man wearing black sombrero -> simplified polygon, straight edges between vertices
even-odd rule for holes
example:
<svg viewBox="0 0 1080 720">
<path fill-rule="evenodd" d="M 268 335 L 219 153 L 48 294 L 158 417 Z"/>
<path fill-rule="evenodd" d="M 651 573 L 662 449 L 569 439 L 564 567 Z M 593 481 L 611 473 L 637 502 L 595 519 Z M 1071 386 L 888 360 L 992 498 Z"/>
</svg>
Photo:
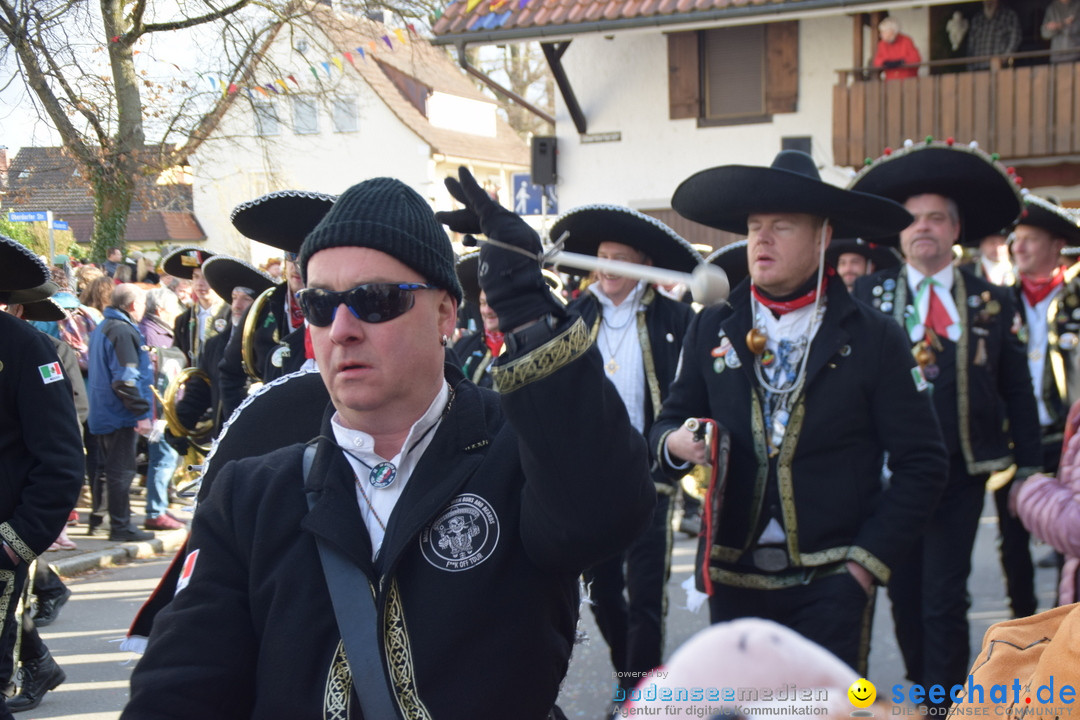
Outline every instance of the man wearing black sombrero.
<svg viewBox="0 0 1080 720">
<path fill-rule="evenodd" d="M 916 220 L 899 234 L 906 265 L 856 282 L 855 297 L 875 305 L 906 331 L 907 345 L 933 389 L 933 401 L 950 461 L 948 486 L 918 543 L 896 568 L 889 587 L 897 636 L 910 680 L 926 687 L 940 683 L 947 690 L 966 679 L 970 651 L 967 584 L 973 547 L 989 474 L 1017 464 L 1017 477 L 1024 478 L 1041 466 L 1037 417 L 1023 345 L 1018 338 L 1019 318 L 1008 292 L 955 268 L 952 245 L 974 242 L 1011 224 L 1022 210 L 1017 183 L 991 156 L 974 146 L 927 141 L 892 152 L 862 170 L 850 187 L 901 202 Z M 1034 596 L 1029 585 L 1026 602 L 1014 598 L 1014 612 L 1033 612 Z M 952 700 L 947 696 L 927 702 L 947 708 Z"/>
<path fill-rule="evenodd" d="M 228 325 L 229 305 L 214 293 L 202 274 L 202 264 L 216 253 L 194 247 L 182 247 L 164 256 L 161 263 L 162 269 L 166 274 L 192 281 L 193 304 L 178 317 L 174 329 L 175 345 L 187 354 L 190 366 L 196 366 L 206 342 L 215 335 L 225 330 Z"/>
<path fill-rule="evenodd" d="M 0 617 L 0 677 L 12 678 L 12 654 L 17 640 L 16 601 L 26 583 L 29 565 L 55 541 L 75 504 L 82 484 L 84 467 L 81 433 L 73 400 L 71 384 L 48 337 L 12 315 L 0 311 L 0 482 L 4 487 L 0 508 L 0 594 L 11 601 L 4 603 Z M 0 235 L 0 303 L 8 304 L 12 292 L 43 286 L 49 279 L 49 269 L 20 243 Z M 10 720 L 13 716 L 0 696 L 0 720 Z"/>
<path fill-rule="evenodd" d="M 698 546 L 698 588 L 707 593 L 713 623 L 751 615 L 783 623 L 825 647 L 865 674 L 875 585 L 885 583 L 932 508 L 945 481 L 945 456 L 925 385 L 915 369 L 902 332 L 870 308 L 854 301 L 835 276 L 825 271 L 823 254 L 831 236 L 878 238 L 896 232 L 910 222 L 910 215 L 893 202 L 822 183 L 810 155 L 784 150 L 769 167 L 725 166 L 700 172 L 680 184 L 671 204 L 684 218 L 748 237 L 749 277 L 733 289 L 727 305 L 703 309 L 691 324 L 683 348 L 681 369 L 650 436 L 651 446 L 673 475 L 706 460 L 706 448 L 684 424 L 687 419 L 711 418 L 730 434 L 730 461 L 706 495 L 705 530 Z M 887 487 L 881 481 L 883 456 L 887 451 L 892 477 Z"/>
<path fill-rule="evenodd" d="M 286 282 L 277 286 L 258 310 L 259 315 L 253 326 L 255 335 L 251 341 L 255 367 L 251 370 L 266 382 L 299 369 L 312 357 L 301 310 L 294 297 L 305 286 L 296 259 L 303 240 L 335 203 L 335 196 L 309 191 L 286 190 L 272 192 L 236 206 L 231 215 L 232 224 L 244 236 L 283 251 L 285 260 L 284 278 Z M 236 352 L 231 348 L 227 355 L 235 358 Z M 229 373 L 238 371 L 232 362 Z M 242 327 L 250 326 L 245 316 Z M 239 343 L 243 338 L 238 337 L 232 342 Z"/>
<path fill-rule="evenodd" d="M 826 262 L 834 268 L 848 290 L 852 290 L 857 279 L 883 269 L 900 266 L 901 258 L 895 249 L 876 243 L 868 242 L 860 238 L 854 239 L 833 239 L 826 251 Z"/>
<path fill-rule="evenodd" d="M 1041 430 L 1043 470 L 1047 473 L 1057 473 L 1061 454 L 1066 418 L 1070 409 L 1080 396 L 1080 265 L 1067 266 L 1062 257 L 1065 248 L 1080 248 L 1080 227 L 1072 215 L 1052 200 L 1028 193 L 1024 195 L 1024 210 L 1012 236 L 1011 250 L 1015 259 L 1017 279 L 1013 287 L 1017 307 L 1021 309 L 1024 323 L 1019 335 L 1026 346 Z M 1015 613 L 1020 616 L 1034 613 L 1033 568 L 1027 530 L 1015 515 L 1009 512 L 1009 486 L 995 490 L 1002 533 L 1002 562 L 1011 586 L 1014 577 L 1023 578 L 1023 590 L 1030 612 Z M 1015 493 L 1020 484 L 1013 482 L 1011 492 Z"/>
<path fill-rule="evenodd" d="M 660 294 L 652 283 L 602 271 L 570 307 L 586 321 L 609 378 L 618 391 L 637 431 L 647 434 L 662 406 L 674 378 L 683 337 L 694 313 L 691 306 Z M 670 573 L 672 497 L 677 489 L 658 467 L 652 472 L 658 496 L 651 526 L 623 553 L 590 568 L 584 573 L 590 589 L 591 609 L 610 649 L 613 666 L 624 689 L 634 687 L 643 673 L 661 664 L 667 599 L 665 587 Z M 659 267 L 689 273 L 703 260 L 693 246 L 662 222 L 631 209 L 612 205 L 587 205 L 569 211 L 556 220 L 548 233 L 554 242 L 563 241 L 563 250 L 605 259 Z"/>
<path fill-rule="evenodd" d="M 223 424 L 247 394 L 247 376 L 234 370 L 240 366 L 240 343 L 233 343 L 234 336 L 239 336 L 241 319 L 259 294 L 274 286 L 273 280 L 265 273 L 246 262 L 229 256 L 216 255 L 206 260 L 202 267 L 206 280 L 216 295 L 228 298 L 230 311 L 227 326 L 206 342 L 198 366 L 210 379 L 210 383 L 193 383 L 177 406 L 177 414 L 185 426 L 192 427 L 203 418 L 212 420 L 216 437 Z M 230 346 L 235 354 L 229 357 Z"/>
</svg>

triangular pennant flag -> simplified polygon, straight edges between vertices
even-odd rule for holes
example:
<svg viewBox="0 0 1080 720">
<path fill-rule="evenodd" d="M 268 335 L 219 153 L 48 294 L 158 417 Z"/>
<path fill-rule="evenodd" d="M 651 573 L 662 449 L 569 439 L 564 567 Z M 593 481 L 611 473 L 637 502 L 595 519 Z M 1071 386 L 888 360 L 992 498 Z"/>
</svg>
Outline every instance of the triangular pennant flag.
<svg viewBox="0 0 1080 720">
<path fill-rule="evenodd" d="M 288 79 L 292 81 L 297 87 L 298 88 L 300 87 L 299 84 L 294 75 L 290 74 L 289 76 L 288 74 Z"/>
<path fill-rule="evenodd" d="M 402 44 L 405 44 L 406 40 L 405 39 L 405 35 L 403 30 L 399 28 L 395 28 L 393 31 L 395 35 Z"/>
<path fill-rule="evenodd" d="M 254 89 L 258 91 L 264 96 L 269 96 L 269 93 L 262 87 L 257 85 Z"/>
<path fill-rule="evenodd" d="M 393 50 L 393 46 L 391 43 L 389 36 L 385 35 L 384 34 L 381 38 L 391 50 Z"/>
<path fill-rule="evenodd" d="M 279 94 L 281 93 L 277 89 L 272 83 L 269 83 L 265 85 L 265 87 L 272 91 L 275 94 Z"/>
<path fill-rule="evenodd" d="M 316 70 L 314 66 L 309 66 L 309 69 L 316 80 L 318 80 L 318 75 Z"/>
<path fill-rule="evenodd" d="M 518 7 L 518 9 L 524 9 L 528 4 L 529 0 L 519 0 Z"/>
<path fill-rule="evenodd" d="M 366 55 L 364 49 L 361 47 L 357 47 L 356 50 L 363 60 L 366 62 Z"/>
<path fill-rule="evenodd" d="M 208 79 L 211 84 L 212 87 L 215 91 L 217 88 L 217 82 L 215 78 L 211 76 L 208 76 Z"/>
<path fill-rule="evenodd" d="M 329 62 L 324 61 L 320 63 L 326 73 L 328 78 L 331 76 L 330 70 L 330 66 Z"/>
<path fill-rule="evenodd" d="M 339 57 L 335 56 L 331 58 L 331 59 L 338 68 L 339 70 L 343 72 L 343 60 Z"/>
<path fill-rule="evenodd" d="M 251 88 L 244 88 L 246 92 L 250 99 L 254 99 L 254 96 L 251 90 Z"/>
<path fill-rule="evenodd" d="M 238 87 L 235 83 L 230 83 L 228 87 L 228 92 L 231 93 L 235 93 L 238 91 Z"/>
<path fill-rule="evenodd" d="M 466 13 L 470 12 L 479 4 L 481 0 L 467 0 Z"/>
<path fill-rule="evenodd" d="M 411 23 L 407 24 L 407 28 L 411 34 L 416 35 L 417 33 L 415 27 L 415 25 Z"/>
<path fill-rule="evenodd" d="M 376 42 L 373 40 L 368 42 L 368 46 L 370 50 L 370 51 L 373 55 L 377 50 L 377 46 Z"/>
<path fill-rule="evenodd" d="M 288 87 L 284 80 L 279 78 L 280 79 L 275 79 L 275 82 L 279 84 L 282 88 L 285 93 L 288 93 Z"/>
<path fill-rule="evenodd" d="M 436 21 L 442 17 L 443 13 L 443 12 L 442 8 L 436 8 L 433 14 L 433 17 Z"/>
<path fill-rule="evenodd" d="M 355 62 L 352 55 L 349 51 L 345 51 L 343 54 L 346 60 L 355 68 Z"/>
</svg>

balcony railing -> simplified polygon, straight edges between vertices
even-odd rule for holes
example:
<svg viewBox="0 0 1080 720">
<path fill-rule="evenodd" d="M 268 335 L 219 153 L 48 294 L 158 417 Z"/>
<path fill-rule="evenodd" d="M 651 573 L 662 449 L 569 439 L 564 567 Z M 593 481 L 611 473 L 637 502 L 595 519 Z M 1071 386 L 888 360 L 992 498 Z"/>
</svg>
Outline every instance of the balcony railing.
<svg viewBox="0 0 1080 720">
<path fill-rule="evenodd" d="M 886 147 L 897 147 L 907 139 L 918 140 L 930 136 L 940 139 L 952 136 L 958 142 L 978 141 L 982 149 L 999 154 L 1005 161 L 1080 153 L 1080 62 L 1062 62 L 1014 67 L 1015 61 L 1045 61 L 1055 53 L 1042 51 L 1015 54 L 1009 57 L 966 58 L 921 63 L 932 68 L 960 66 L 961 72 L 948 72 L 905 79 L 879 80 L 876 68 L 840 70 L 833 100 L 833 161 L 838 165 L 861 166 L 867 158 L 878 158 Z M 965 70 L 975 64 L 990 65 L 988 70 Z"/>
</svg>

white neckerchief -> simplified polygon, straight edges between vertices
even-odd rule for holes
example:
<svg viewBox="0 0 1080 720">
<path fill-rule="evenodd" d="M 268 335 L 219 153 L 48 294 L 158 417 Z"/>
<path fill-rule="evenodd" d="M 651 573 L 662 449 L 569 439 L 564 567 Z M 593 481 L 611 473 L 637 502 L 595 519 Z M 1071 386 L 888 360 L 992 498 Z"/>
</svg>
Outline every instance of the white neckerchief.
<svg viewBox="0 0 1080 720">
<path fill-rule="evenodd" d="M 388 526 L 395 507 L 414 469 L 434 437 L 436 431 L 431 429 L 441 422 L 449 397 L 449 386 L 445 381 L 426 411 L 412 426 L 398 454 L 389 460 L 396 468 L 397 474 L 393 483 L 386 488 L 375 488 L 368 480 L 371 468 L 387 460 L 374 453 L 374 440 L 370 434 L 344 426 L 337 412 L 331 421 L 336 442 L 343 448 L 349 448 L 344 454 L 371 503 L 371 507 L 354 483 L 355 496 L 370 537 L 373 550 L 373 561 L 378 555 L 386 533 L 374 513 Z"/>
<path fill-rule="evenodd" d="M 1048 310 L 1055 297 L 1062 291 L 1065 286 L 1061 285 L 1035 306 L 1031 306 L 1025 294 L 1021 293 L 1022 301 L 1028 333 L 1026 349 L 1028 354 L 1028 363 L 1041 426 L 1050 426 L 1053 422 L 1045 403 L 1042 392 L 1046 363 L 1046 355 L 1049 348 L 1048 325 Z"/>
<path fill-rule="evenodd" d="M 948 339 L 953 342 L 957 342 L 962 332 L 957 308 L 952 295 L 954 280 L 954 271 L 952 265 L 948 265 L 930 277 L 937 283 L 930 289 L 935 292 L 952 321 L 952 325 L 948 328 Z M 917 322 L 910 328 L 910 339 L 913 343 L 921 341 L 926 337 L 924 321 L 927 315 L 929 304 L 929 293 L 925 293 L 916 309 L 918 315 Z M 927 277 L 908 263 L 907 272 L 909 289 L 912 301 L 917 298 L 921 283 Z"/>
<path fill-rule="evenodd" d="M 640 432 L 644 432 L 645 422 L 645 370 L 636 314 L 641 307 L 640 303 L 648 284 L 641 280 L 617 307 L 596 282 L 587 288 L 596 296 L 601 308 L 601 320 L 597 338 L 597 346 L 601 353 L 607 377 L 612 381 L 625 405 L 632 424 Z M 608 371 L 607 366 L 612 356 L 618 369 L 613 374 Z"/>
</svg>

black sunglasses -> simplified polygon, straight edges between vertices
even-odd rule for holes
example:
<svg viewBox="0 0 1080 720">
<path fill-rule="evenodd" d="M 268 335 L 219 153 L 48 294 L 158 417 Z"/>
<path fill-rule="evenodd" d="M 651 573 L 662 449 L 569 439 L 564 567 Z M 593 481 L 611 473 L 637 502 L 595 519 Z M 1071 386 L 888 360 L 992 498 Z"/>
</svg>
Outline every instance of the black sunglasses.
<svg viewBox="0 0 1080 720">
<path fill-rule="evenodd" d="M 348 290 L 339 292 L 316 288 L 306 288 L 296 293 L 296 300 L 309 324 L 318 327 L 326 327 L 332 324 L 338 307 L 344 303 L 358 320 L 370 323 L 380 323 L 395 319 L 414 306 L 414 290 L 439 289 L 433 285 L 422 283 L 372 283 L 360 285 Z"/>
</svg>

